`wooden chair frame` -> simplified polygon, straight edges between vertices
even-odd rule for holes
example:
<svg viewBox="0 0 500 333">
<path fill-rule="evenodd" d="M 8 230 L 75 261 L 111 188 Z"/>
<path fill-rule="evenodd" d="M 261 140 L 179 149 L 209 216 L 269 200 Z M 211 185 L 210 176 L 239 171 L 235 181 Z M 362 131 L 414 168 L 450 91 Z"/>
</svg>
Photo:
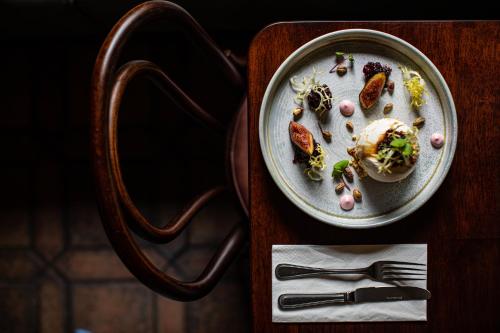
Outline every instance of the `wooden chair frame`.
<svg viewBox="0 0 500 333">
<path fill-rule="evenodd" d="M 156 292 L 171 298 L 183 301 L 195 300 L 207 294 L 216 284 L 246 241 L 247 231 L 246 221 L 239 221 L 229 233 L 206 267 L 194 281 L 181 281 L 159 270 L 143 253 L 134 239 L 131 230 L 150 242 L 165 243 L 174 239 L 182 232 L 194 215 L 212 199 L 226 190 L 234 189 L 234 184 L 216 186 L 195 197 L 186 205 L 185 209 L 163 227 L 156 227 L 147 220 L 133 202 L 122 178 L 117 146 L 117 135 L 118 117 L 121 101 L 129 82 L 139 76 L 146 76 L 187 112 L 195 118 L 217 131 L 228 131 L 231 135 L 235 130 L 226 126 L 190 98 L 160 67 L 149 61 L 141 60 L 129 61 L 118 68 L 118 61 L 124 46 L 132 34 L 146 25 L 158 20 L 166 20 L 186 30 L 191 38 L 203 47 L 206 56 L 210 58 L 232 85 L 244 94 L 244 81 L 235 64 L 215 44 L 208 35 L 184 9 L 172 3 L 164 1 L 150 1 L 137 6 L 120 19 L 108 35 L 101 48 L 95 64 L 92 81 L 91 98 L 91 143 L 93 162 L 93 170 L 100 213 L 105 230 L 116 252 L 128 269 L 144 284 Z M 234 145 L 229 138 L 228 149 L 234 149 Z"/>
</svg>

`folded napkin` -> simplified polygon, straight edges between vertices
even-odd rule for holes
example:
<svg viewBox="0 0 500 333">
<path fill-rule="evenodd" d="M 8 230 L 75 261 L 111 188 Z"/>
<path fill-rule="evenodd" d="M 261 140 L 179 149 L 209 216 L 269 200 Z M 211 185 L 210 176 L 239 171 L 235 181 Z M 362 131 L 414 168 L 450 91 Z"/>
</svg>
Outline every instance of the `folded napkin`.
<svg viewBox="0 0 500 333">
<path fill-rule="evenodd" d="M 277 265 L 282 263 L 323 268 L 358 268 L 365 267 L 378 260 L 392 260 L 413 262 L 427 264 L 427 244 L 401 244 L 397 245 L 358 245 L 336 246 L 296 245 L 272 245 L 272 322 L 349 322 L 372 321 L 427 321 L 427 301 L 410 301 L 349 304 L 280 311 L 277 301 L 280 295 L 287 293 L 330 293 L 351 291 L 358 288 L 394 286 L 390 284 L 366 279 L 353 280 L 354 276 L 336 276 L 339 278 L 307 278 L 281 281 L 277 279 L 274 272 Z M 420 281 L 400 281 L 400 285 L 412 286 L 426 288 L 426 280 Z M 426 279 L 426 275 L 422 275 L 421 279 Z"/>
</svg>

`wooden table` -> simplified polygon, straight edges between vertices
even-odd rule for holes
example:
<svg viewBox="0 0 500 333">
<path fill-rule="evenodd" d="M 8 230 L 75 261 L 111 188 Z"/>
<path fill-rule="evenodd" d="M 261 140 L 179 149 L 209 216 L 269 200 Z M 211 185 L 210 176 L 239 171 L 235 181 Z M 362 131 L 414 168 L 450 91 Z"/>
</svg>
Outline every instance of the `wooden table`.
<svg viewBox="0 0 500 333">
<path fill-rule="evenodd" d="M 249 134 L 250 146 L 251 291 L 254 332 L 419 332 L 423 331 L 450 332 L 500 332 L 500 317 L 497 312 L 500 304 L 500 218 L 498 212 L 498 182 L 500 146 L 496 113 L 500 117 L 500 69 L 500 21 L 480 22 L 299 22 L 274 24 L 261 31 L 254 40 L 249 51 Z M 258 124 L 260 104 L 267 85 L 275 71 L 288 55 L 309 40 L 326 33 L 347 28 L 364 28 L 380 30 L 402 38 L 415 46 L 428 56 L 440 70 L 451 89 L 456 105 L 459 126 L 458 143 L 454 161 L 448 176 L 436 194 L 420 209 L 403 220 L 382 228 L 367 230 L 346 230 L 326 225 L 307 216 L 286 199 L 273 181 L 265 166 L 259 144 Z M 393 243 L 428 243 L 428 287 L 433 297 L 428 303 L 428 321 L 423 323 L 338 323 L 316 324 L 273 324 L 271 316 L 271 245 L 276 244 L 388 244 Z"/>
</svg>

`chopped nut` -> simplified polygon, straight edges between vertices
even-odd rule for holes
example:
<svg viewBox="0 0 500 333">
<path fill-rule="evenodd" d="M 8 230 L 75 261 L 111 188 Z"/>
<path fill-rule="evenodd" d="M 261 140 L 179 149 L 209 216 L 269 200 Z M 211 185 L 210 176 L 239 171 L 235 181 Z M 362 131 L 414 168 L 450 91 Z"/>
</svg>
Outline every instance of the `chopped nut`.
<svg viewBox="0 0 500 333">
<path fill-rule="evenodd" d="M 425 118 L 423 117 L 419 117 L 414 120 L 413 125 L 414 126 L 418 128 L 419 128 L 423 127 L 425 122 Z"/>
<path fill-rule="evenodd" d="M 367 176 L 367 174 L 365 170 L 361 167 L 356 159 L 352 159 L 350 162 L 350 164 L 354 169 L 358 175 L 360 179 L 362 179 Z"/>
<path fill-rule="evenodd" d="M 346 124 L 346 127 L 348 131 L 352 132 L 354 128 L 353 123 L 350 121 L 349 120 Z"/>
<path fill-rule="evenodd" d="M 302 107 L 297 107 L 293 110 L 293 114 L 294 120 L 296 120 L 300 118 L 301 118 L 302 115 L 304 110 Z"/>
<path fill-rule="evenodd" d="M 358 190 L 360 189 L 354 189 L 353 191 L 353 195 L 354 199 L 356 202 L 360 202 L 362 199 L 362 193 Z"/>
<path fill-rule="evenodd" d="M 341 193 L 344 189 L 345 188 L 345 184 L 342 182 L 338 184 L 337 185 L 335 188 L 335 190 L 337 194 Z"/>
<path fill-rule="evenodd" d="M 356 149 L 357 148 L 353 147 L 348 148 L 350 147 L 347 148 L 347 153 L 352 156 L 354 157 L 356 150 Z"/>
<path fill-rule="evenodd" d="M 355 141 L 359 138 L 355 135 L 352 136 L 352 141 Z"/>
<path fill-rule="evenodd" d="M 323 138 L 328 142 L 330 142 L 332 137 L 332 133 L 323 129 L 320 122 L 318 120 L 318 125 L 322 134 Z"/>
<path fill-rule="evenodd" d="M 347 72 L 347 67 L 343 65 L 341 65 L 337 67 L 336 71 L 339 76 L 342 76 L 346 74 Z"/>
<path fill-rule="evenodd" d="M 387 114 L 392 111 L 393 107 L 393 103 L 389 103 L 385 105 L 383 111 L 384 114 Z"/>
<path fill-rule="evenodd" d="M 387 88 L 388 92 L 392 95 L 393 91 L 394 93 L 394 88 L 395 84 L 394 81 L 390 80 L 387 83 Z"/>
<path fill-rule="evenodd" d="M 354 178 L 352 170 L 348 167 L 346 167 L 343 172 L 344 175 L 346 179 L 350 182 L 352 182 Z"/>
<path fill-rule="evenodd" d="M 332 137 L 332 133 L 328 131 L 322 131 L 322 135 L 324 139 L 328 142 L 330 142 Z"/>
</svg>

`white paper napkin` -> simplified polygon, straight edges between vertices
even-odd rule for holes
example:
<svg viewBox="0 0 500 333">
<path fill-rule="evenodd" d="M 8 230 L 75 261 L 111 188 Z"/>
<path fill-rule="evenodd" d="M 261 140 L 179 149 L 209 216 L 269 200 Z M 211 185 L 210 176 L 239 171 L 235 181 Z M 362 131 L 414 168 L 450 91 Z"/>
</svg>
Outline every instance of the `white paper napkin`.
<svg viewBox="0 0 500 333">
<path fill-rule="evenodd" d="M 348 322 L 371 321 L 427 321 L 427 301 L 378 302 L 374 303 L 347 304 L 336 306 L 328 306 L 294 310 L 280 310 L 277 301 L 281 294 L 290 293 L 330 293 L 351 291 L 363 287 L 375 287 L 392 286 L 391 284 L 374 281 L 368 279 L 352 280 L 352 277 L 345 276 L 333 279 L 329 278 L 311 278 L 280 281 L 275 277 L 275 269 L 278 264 L 283 263 L 323 268 L 358 268 L 365 267 L 378 260 L 390 260 L 414 262 L 427 264 L 427 244 L 400 244 L 396 245 L 357 245 L 335 246 L 299 245 L 272 245 L 272 322 Z M 405 285 L 426 288 L 426 274 L 423 281 L 408 281 L 400 282 L 400 285 Z"/>
</svg>

